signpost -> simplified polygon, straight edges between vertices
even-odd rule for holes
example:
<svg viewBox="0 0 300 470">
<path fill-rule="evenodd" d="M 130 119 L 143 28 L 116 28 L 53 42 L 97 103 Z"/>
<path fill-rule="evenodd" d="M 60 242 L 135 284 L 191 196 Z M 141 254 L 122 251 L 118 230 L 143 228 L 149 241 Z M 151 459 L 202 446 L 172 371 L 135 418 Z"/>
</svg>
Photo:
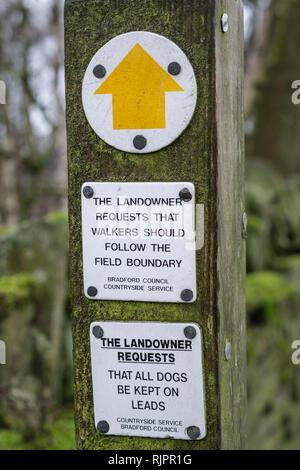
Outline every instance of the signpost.
<svg viewBox="0 0 300 470">
<path fill-rule="evenodd" d="M 68 138 L 71 293 L 73 325 L 76 434 L 78 449 L 190 449 L 244 448 L 246 444 L 245 321 L 244 295 L 245 279 L 243 118 L 243 35 L 242 6 L 239 0 L 193 1 L 130 0 L 124 1 L 66 0 L 65 16 L 67 125 Z M 204 222 L 196 219 L 204 209 Z M 198 231 L 203 224 L 204 234 Z"/>
</svg>

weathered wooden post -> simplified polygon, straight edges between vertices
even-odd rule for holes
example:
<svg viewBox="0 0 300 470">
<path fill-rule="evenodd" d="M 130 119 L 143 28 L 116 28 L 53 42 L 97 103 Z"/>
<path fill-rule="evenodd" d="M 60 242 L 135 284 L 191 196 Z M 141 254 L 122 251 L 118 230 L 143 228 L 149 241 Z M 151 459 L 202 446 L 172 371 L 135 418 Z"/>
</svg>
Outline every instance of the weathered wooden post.
<svg viewBox="0 0 300 470">
<path fill-rule="evenodd" d="M 83 449 L 189 449 L 245 448 L 246 444 L 245 275 L 244 160 L 243 117 L 243 36 L 242 5 L 240 0 L 66 0 L 65 17 L 67 122 L 68 137 L 71 292 L 73 319 L 75 399 L 77 447 Z M 191 231 L 185 228 L 186 213 L 191 217 Z M 193 238 L 195 213 L 197 240 L 195 252 Z"/>
</svg>

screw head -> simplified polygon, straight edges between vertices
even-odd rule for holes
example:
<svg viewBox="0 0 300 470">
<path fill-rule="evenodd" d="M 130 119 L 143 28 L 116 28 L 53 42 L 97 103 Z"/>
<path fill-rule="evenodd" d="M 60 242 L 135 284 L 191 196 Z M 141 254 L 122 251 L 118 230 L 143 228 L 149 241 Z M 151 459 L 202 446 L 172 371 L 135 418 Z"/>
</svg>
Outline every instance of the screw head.
<svg viewBox="0 0 300 470">
<path fill-rule="evenodd" d="M 91 297 L 95 297 L 97 295 L 98 291 L 96 287 L 90 286 L 87 290 L 87 294 Z"/>
<path fill-rule="evenodd" d="M 92 198 L 94 194 L 94 191 L 92 187 L 90 186 L 85 186 L 83 189 L 83 195 L 88 199 Z"/>
<path fill-rule="evenodd" d="M 193 292 L 189 289 L 184 289 L 181 293 L 181 298 L 184 302 L 188 302 L 192 300 L 193 298 Z"/>
<path fill-rule="evenodd" d="M 229 26 L 229 18 L 228 14 L 224 13 L 222 16 L 221 21 L 222 26 L 222 30 L 224 33 L 228 32 Z"/>
<path fill-rule="evenodd" d="M 99 421 L 97 425 L 97 430 L 102 434 L 106 434 L 109 430 L 110 429 L 109 424 L 107 421 Z"/>
<path fill-rule="evenodd" d="M 181 65 L 179 63 L 175 62 L 171 62 L 168 66 L 168 70 L 169 74 L 170 74 L 175 76 L 180 74 L 181 70 Z"/>
<path fill-rule="evenodd" d="M 247 218 L 247 214 L 245 211 L 243 214 L 243 227 L 245 231 L 247 228 L 247 222 L 248 224 Z"/>
<path fill-rule="evenodd" d="M 190 439 L 197 439 L 201 434 L 199 427 L 195 426 L 191 426 L 189 427 L 188 427 L 186 431 L 187 431 L 187 435 L 188 435 Z"/>
<path fill-rule="evenodd" d="M 231 351 L 232 349 L 231 344 L 232 343 L 228 342 L 225 347 L 225 356 L 227 361 L 229 361 L 231 357 Z"/>
<path fill-rule="evenodd" d="M 106 70 L 104 66 L 100 64 L 98 65 L 96 65 L 93 70 L 93 73 L 95 77 L 100 79 L 104 77 L 106 74 Z"/>
<path fill-rule="evenodd" d="M 97 325 L 93 327 L 92 332 L 95 337 L 95 338 L 99 339 L 103 337 L 104 335 L 104 330 L 99 326 Z"/>
<path fill-rule="evenodd" d="M 145 148 L 147 144 L 147 139 L 142 135 L 136 135 L 133 140 L 133 144 L 136 149 L 141 150 Z"/>
<path fill-rule="evenodd" d="M 247 239 L 247 222 L 248 224 L 247 217 L 247 213 L 245 212 L 244 211 L 242 220 L 243 232 L 242 237 L 245 239 Z"/>
<path fill-rule="evenodd" d="M 197 333 L 195 328 L 192 326 L 188 326 L 184 328 L 184 334 L 186 338 L 191 339 L 195 338 Z"/>
<path fill-rule="evenodd" d="M 189 202 L 192 198 L 192 195 L 188 188 L 184 188 L 179 192 L 179 196 L 181 200 L 185 202 Z"/>
</svg>

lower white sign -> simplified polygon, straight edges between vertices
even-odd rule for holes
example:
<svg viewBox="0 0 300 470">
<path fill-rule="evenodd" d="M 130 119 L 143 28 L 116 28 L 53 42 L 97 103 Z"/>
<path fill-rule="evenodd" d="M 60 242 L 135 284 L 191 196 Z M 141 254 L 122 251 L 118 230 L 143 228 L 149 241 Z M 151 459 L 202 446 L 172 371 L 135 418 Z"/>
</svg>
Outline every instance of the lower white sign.
<svg viewBox="0 0 300 470">
<path fill-rule="evenodd" d="M 194 184 L 185 182 L 165 183 L 109 183 L 89 182 L 82 186 L 82 226 L 83 248 L 84 288 L 86 296 L 91 299 L 124 300 L 162 302 L 194 302 L 196 298 L 195 210 Z"/>
<path fill-rule="evenodd" d="M 202 357 L 201 332 L 199 326 L 194 323 L 123 322 L 93 322 L 90 329 L 92 370 L 94 402 L 95 426 L 101 434 L 160 438 L 189 439 L 203 439 L 206 435 Z"/>
</svg>

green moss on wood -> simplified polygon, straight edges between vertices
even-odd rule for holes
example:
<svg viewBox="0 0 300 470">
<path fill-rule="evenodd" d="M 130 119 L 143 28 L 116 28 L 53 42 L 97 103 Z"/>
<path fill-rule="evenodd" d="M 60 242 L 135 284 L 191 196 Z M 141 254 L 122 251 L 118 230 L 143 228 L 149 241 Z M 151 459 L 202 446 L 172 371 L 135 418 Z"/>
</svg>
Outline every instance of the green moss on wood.
<svg viewBox="0 0 300 470">
<path fill-rule="evenodd" d="M 65 12 L 65 33 L 67 120 L 69 176 L 69 207 L 71 290 L 74 346 L 75 402 L 77 445 L 81 449 L 214 449 L 219 447 L 218 356 L 217 268 L 216 263 L 217 233 L 216 143 L 215 112 L 215 66 L 214 39 L 215 3 L 204 0 L 186 0 L 182 1 L 162 0 L 82 0 L 67 0 Z M 197 278 L 198 300 L 192 304 L 163 304 L 131 302 L 93 301 L 86 298 L 83 291 L 81 228 L 81 185 L 87 181 L 192 181 L 195 185 L 197 203 L 205 204 L 205 246 L 197 255 Z M 201 325 L 204 341 L 204 362 L 207 428 L 207 437 L 201 441 L 183 441 L 164 439 L 130 438 L 99 435 L 95 428 L 94 421 L 90 357 L 89 328 L 90 323 L 98 320 L 196 322 Z M 198 99 L 196 111 L 191 123 L 183 134 L 170 146 L 152 154 L 135 155 L 119 151 L 111 147 L 99 138 L 88 124 L 81 102 L 81 89 L 83 76 L 90 61 L 98 49 L 115 36 L 133 30 L 145 30 L 160 34 L 174 41 L 186 54 L 193 65 L 198 85 Z"/>
</svg>

